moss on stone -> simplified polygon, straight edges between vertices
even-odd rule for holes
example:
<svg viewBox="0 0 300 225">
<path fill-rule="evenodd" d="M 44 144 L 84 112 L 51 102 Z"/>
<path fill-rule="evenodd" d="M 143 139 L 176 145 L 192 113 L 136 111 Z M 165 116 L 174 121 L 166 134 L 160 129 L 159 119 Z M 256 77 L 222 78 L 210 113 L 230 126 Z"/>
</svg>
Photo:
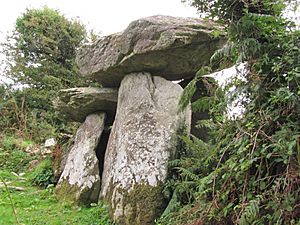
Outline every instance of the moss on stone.
<svg viewBox="0 0 300 225">
<path fill-rule="evenodd" d="M 155 224 L 154 220 L 160 216 L 166 207 L 167 201 L 162 193 L 163 189 L 162 183 L 157 186 L 151 186 L 147 184 L 139 184 L 134 186 L 132 190 L 128 191 L 123 189 L 118 189 L 118 193 L 123 193 L 123 206 L 122 204 L 123 212 L 123 216 L 119 217 L 116 222 L 123 225 L 151 225 Z"/>
<path fill-rule="evenodd" d="M 70 185 L 67 181 L 63 180 L 57 187 L 56 186 L 55 193 L 57 200 L 65 202 L 73 205 L 78 203 L 76 199 L 77 199 L 76 194 L 78 193 L 79 189 L 80 188 L 75 185 Z"/>
<path fill-rule="evenodd" d="M 63 182 L 58 185 L 55 191 L 56 198 L 60 201 L 67 203 L 71 205 L 79 205 L 90 206 L 91 203 L 96 203 L 98 198 L 98 196 L 95 197 L 97 198 L 91 198 L 91 191 L 87 188 L 84 190 L 80 190 L 80 187 L 73 185 L 69 184 L 68 182 L 64 180 Z M 95 187 L 90 188 L 95 190 Z"/>
<path fill-rule="evenodd" d="M 110 181 L 108 186 L 108 190 L 105 196 L 101 196 L 101 195 L 100 193 L 99 200 L 100 201 L 107 205 L 108 207 L 108 211 L 111 218 L 113 218 L 113 210 L 111 201 L 112 199 L 113 193 L 113 189 L 114 191 L 112 181 Z"/>
</svg>

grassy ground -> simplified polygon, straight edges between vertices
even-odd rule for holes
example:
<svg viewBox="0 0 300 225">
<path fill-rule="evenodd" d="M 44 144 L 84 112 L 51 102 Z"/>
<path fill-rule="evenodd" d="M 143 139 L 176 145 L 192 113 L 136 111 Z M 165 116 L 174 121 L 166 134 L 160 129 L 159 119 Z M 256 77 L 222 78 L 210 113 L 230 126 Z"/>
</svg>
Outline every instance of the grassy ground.
<svg viewBox="0 0 300 225">
<path fill-rule="evenodd" d="M 2 182 L 0 180 L 0 225 L 20 224 L 31 225 L 93 225 L 95 224 L 108 225 L 112 224 L 107 215 L 106 208 L 102 205 L 94 205 L 90 208 L 80 207 L 74 207 L 58 201 L 53 194 L 54 186 L 50 185 L 46 188 L 35 186 L 32 183 L 33 174 L 36 175 L 36 171 L 30 171 L 26 170 L 26 164 L 28 164 L 30 156 L 26 154 L 20 149 L 14 146 L 6 146 L 2 144 L 0 147 L 0 178 Z M 7 189 L 3 185 L 3 180 L 11 188 Z M 20 177 L 17 173 L 22 173 L 26 173 Z M 24 190 L 15 190 L 15 186 Z M 14 216 L 13 207 L 16 211 Z"/>
</svg>

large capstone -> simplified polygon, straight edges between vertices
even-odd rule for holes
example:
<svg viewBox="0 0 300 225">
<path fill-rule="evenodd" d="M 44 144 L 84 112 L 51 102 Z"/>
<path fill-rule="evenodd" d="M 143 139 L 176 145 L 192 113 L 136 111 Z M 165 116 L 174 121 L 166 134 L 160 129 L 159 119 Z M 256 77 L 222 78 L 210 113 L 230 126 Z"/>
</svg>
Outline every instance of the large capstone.
<svg viewBox="0 0 300 225">
<path fill-rule="evenodd" d="M 167 16 L 154 16 L 146 18 L 140 19 L 131 23 L 123 32 L 104 37 L 93 44 L 84 46 L 79 51 L 77 57 L 77 62 L 80 68 L 80 72 L 85 76 L 93 78 L 108 87 L 111 86 L 117 87 L 125 75 L 134 72 L 150 72 L 151 74 L 161 76 L 169 80 L 175 80 L 193 77 L 198 70 L 204 65 L 208 64 L 211 57 L 215 50 L 223 46 L 225 42 L 223 32 L 223 28 L 212 21 L 195 18 L 179 18 Z"/>
<path fill-rule="evenodd" d="M 87 116 L 85 122 L 81 125 L 76 134 L 74 146 L 70 150 L 64 170 L 59 180 L 56 190 L 56 194 L 58 199 L 79 205 L 89 205 L 90 203 L 97 202 L 98 200 L 100 189 L 100 183 L 99 164 L 96 155 L 96 151 L 99 144 L 100 137 L 103 131 L 104 127 L 105 113 L 95 113 Z"/>
<path fill-rule="evenodd" d="M 119 91 L 117 111 L 116 116 L 109 139 L 105 157 L 102 185 L 100 194 L 100 198 L 105 200 L 110 205 L 110 211 L 114 219 L 118 224 L 127 225 L 141 225 L 154 224 L 154 219 L 160 215 L 166 206 L 166 200 L 162 192 L 163 186 L 166 181 L 168 174 L 168 161 L 174 158 L 179 147 L 180 143 L 178 136 L 184 133 L 188 133 L 191 119 L 191 112 L 189 107 L 183 111 L 179 111 L 179 101 L 182 94 L 183 90 L 179 85 L 160 77 L 152 76 L 148 73 L 135 73 L 125 76 L 121 84 Z"/>
<path fill-rule="evenodd" d="M 98 111 L 106 112 L 107 116 L 107 124 L 112 123 L 117 105 L 118 90 L 113 88 L 101 88 L 85 87 L 77 88 L 63 89 L 59 91 L 58 96 L 53 102 L 55 107 L 56 111 L 60 117 L 68 121 L 83 122 L 88 115 Z"/>
</svg>

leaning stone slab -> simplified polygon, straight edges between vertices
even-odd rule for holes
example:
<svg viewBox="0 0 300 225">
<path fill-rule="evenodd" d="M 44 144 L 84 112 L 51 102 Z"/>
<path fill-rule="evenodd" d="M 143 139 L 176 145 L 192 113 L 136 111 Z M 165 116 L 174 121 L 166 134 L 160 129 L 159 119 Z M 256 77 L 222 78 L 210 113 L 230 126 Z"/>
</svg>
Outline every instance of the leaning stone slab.
<svg viewBox="0 0 300 225">
<path fill-rule="evenodd" d="M 113 119 L 117 105 L 118 90 L 113 88 L 103 88 L 81 87 L 83 88 L 78 88 L 64 89 L 59 91 L 57 99 L 53 103 L 56 110 L 59 116 L 64 119 L 68 121 L 72 121 L 83 122 L 87 115 L 98 111 L 102 111 L 107 113 L 107 120 L 113 120 Z"/>
<path fill-rule="evenodd" d="M 179 101 L 183 90 L 179 85 L 160 77 L 155 76 L 153 77 L 148 73 L 137 73 L 128 75 L 123 79 L 119 91 L 117 111 L 116 118 L 109 139 L 105 157 L 102 184 L 100 195 L 100 199 L 104 199 L 110 207 L 110 211 L 114 219 L 118 224 L 127 225 L 135 224 L 140 225 L 154 224 L 154 219 L 158 217 L 166 205 L 166 200 L 162 193 L 163 185 L 167 178 L 168 172 L 168 161 L 174 157 L 180 142 L 178 136 L 184 132 L 189 130 L 191 115 L 190 107 L 183 112 L 178 113 L 179 105 Z"/>
<path fill-rule="evenodd" d="M 179 18 L 167 16 L 154 16 L 140 19 L 131 23 L 123 32 L 104 37 L 93 44 L 84 46 L 79 51 L 77 57 L 77 62 L 80 68 L 82 75 L 93 78 L 107 87 L 111 86 L 118 87 L 124 75 L 134 72 L 140 72 L 147 71 L 154 75 L 158 75 L 170 80 L 176 80 L 186 78 L 193 77 L 200 67 L 209 63 L 210 58 L 217 48 L 222 47 L 225 42 L 222 27 L 211 21 L 195 18 Z"/>
<path fill-rule="evenodd" d="M 96 151 L 100 137 L 103 131 L 104 127 L 105 113 L 96 113 L 88 116 L 83 124 L 81 125 L 76 134 L 74 145 L 70 150 L 64 170 L 59 180 L 56 190 L 56 194 L 58 199 L 79 205 L 89 205 L 90 203 L 97 202 L 98 200 L 100 189 L 100 178 L 98 160 L 96 156 Z"/>
</svg>

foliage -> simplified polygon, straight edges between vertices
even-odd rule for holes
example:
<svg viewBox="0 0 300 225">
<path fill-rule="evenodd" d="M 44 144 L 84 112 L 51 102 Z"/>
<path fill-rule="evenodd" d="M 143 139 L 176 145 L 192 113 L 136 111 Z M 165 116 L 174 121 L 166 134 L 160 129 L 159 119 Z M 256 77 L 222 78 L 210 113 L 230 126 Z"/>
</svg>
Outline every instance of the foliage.
<svg viewBox="0 0 300 225">
<path fill-rule="evenodd" d="M 53 168 L 52 164 L 52 160 L 48 157 L 39 163 L 35 169 L 34 167 L 34 169 L 30 176 L 30 180 L 32 184 L 46 188 L 48 185 L 56 183 L 52 168 Z"/>
<path fill-rule="evenodd" d="M 7 73 L 11 78 L 22 84 L 25 84 L 38 89 L 57 90 L 63 87 L 71 87 L 75 85 L 79 82 L 78 70 L 75 63 L 75 51 L 77 46 L 84 40 L 86 33 L 84 26 L 75 20 L 69 20 L 55 10 L 45 7 L 41 9 L 27 9 L 23 15 L 17 19 L 14 32 L 12 36 L 8 37 L 8 41 L 4 46 L 8 57 L 11 58 L 13 63 L 9 67 Z"/>
<path fill-rule="evenodd" d="M 178 175 L 168 182 L 174 193 L 168 209 L 173 208 L 161 217 L 161 224 L 298 224 L 300 216 L 300 131 L 300 86 L 299 82 L 300 66 L 300 32 L 296 30 L 293 23 L 283 18 L 280 13 L 283 9 L 282 1 L 270 1 L 242 1 L 260 6 L 257 11 L 248 11 L 249 7 L 244 5 L 237 12 L 224 6 L 231 1 L 192 1 L 207 6 L 213 2 L 212 11 L 207 10 L 211 17 L 217 12 L 228 11 L 224 14 L 220 13 L 219 18 L 228 24 L 228 35 L 230 42 L 226 48 L 216 53 L 236 63 L 247 61 L 247 73 L 244 81 L 233 80 L 228 86 L 236 85 L 235 95 L 243 97 L 245 111 L 242 117 L 233 120 L 227 119 L 227 106 L 231 99 L 222 94 L 223 90 L 216 90 L 212 95 L 210 100 L 211 112 L 211 119 L 206 122 L 211 129 L 212 138 L 208 144 L 196 138 L 183 138 L 187 145 L 187 149 L 181 153 L 181 158 L 170 163 Z M 200 7 L 200 11 L 205 9 Z"/>
<path fill-rule="evenodd" d="M 75 51 L 79 44 L 86 39 L 86 32 L 84 26 L 75 20 L 69 20 L 57 11 L 45 7 L 41 9 L 27 9 L 25 13 L 17 19 L 13 34 L 7 38 L 6 42 L 2 46 L 2 51 L 6 56 L 6 61 L 5 76 L 14 80 L 17 90 L 11 86 L 1 87 L 0 91 L 3 95 L 0 100 L 0 113 L 3 119 L 1 121 L 1 129 L 7 131 L 28 137 L 40 142 L 60 131 L 65 130 L 65 124 L 56 117 L 52 104 L 52 101 L 59 89 L 84 85 L 84 81 L 79 75 L 78 69 L 75 62 Z"/>
<path fill-rule="evenodd" d="M 0 137 L 0 166 L 1 170 L 5 170 L 18 173 L 22 172 L 26 169 L 28 164 L 33 158 L 23 151 L 27 146 L 31 144 L 31 142 L 30 141 L 26 141 L 19 139 L 17 139 L 11 136 L 3 136 L 5 137 Z"/>
<path fill-rule="evenodd" d="M 221 21 L 219 22 L 228 23 L 233 21 L 237 21 L 247 13 L 251 13 L 276 16 L 280 16 L 282 12 L 287 4 L 295 6 L 297 5 L 297 0 L 289 0 L 285 1 L 281 0 L 265 0 L 261 1 L 255 0 L 250 0 L 246 1 L 242 0 L 182 0 L 183 2 L 187 2 L 191 5 L 197 8 L 200 13 L 203 13 L 211 18 L 218 19 Z"/>
<path fill-rule="evenodd" d="M 38 142 L 43 142 L 46 138 L 54 136 L 58 128 L 53 125 L 60 123 L 59 121 L 53 114 L 52 110 L 48 111 L 43 105 L 46 105 L 48 100 L 50 99 L 46 99 L 47 91 L 39 91 L 35 89 L 30 88 L 21 90 L 11 90 L 5 87 L 4 91 L 5 91 L 0 100 L 0 114 L 1 118 L 0 123 L 0 133 L 5 133 L 11 135 L 16 134 L 17 136 L 26 138 Z M 38 101 L 34 97 L 43 93 L 45 93 L 42 101 L 40 97 Z M 36 104 L 41 101 L 45 104 Z M 63 124 L 59 126 L 63 128 Z"/>
</svg>

